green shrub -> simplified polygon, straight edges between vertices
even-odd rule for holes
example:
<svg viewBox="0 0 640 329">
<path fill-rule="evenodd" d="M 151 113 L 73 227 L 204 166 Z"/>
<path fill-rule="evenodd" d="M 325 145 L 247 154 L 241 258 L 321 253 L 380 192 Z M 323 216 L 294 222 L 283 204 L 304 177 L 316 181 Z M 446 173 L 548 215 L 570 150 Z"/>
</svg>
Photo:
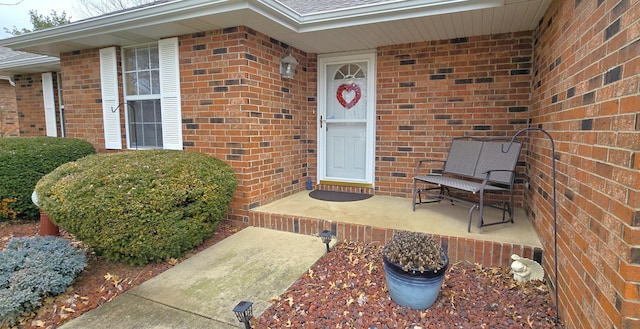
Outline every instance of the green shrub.
<svg viewBox="0 0 640 329">
<path fill-rule="evenodd" d="M 93 155 L 61 166 L 40 180 L 36 188 L 41 207 L 58 226 L 73 234 L 101 255 L 111 260 L 125 261 L 135 265 L 179 257 L 186 251 L 202 243 L 205 238 L 210 236 L 217 225 L 224 218 L 237 183 L 231 168 L 220 160 L 204 154 L 181 151 L 153 150 Z"/>
<path fill-rule="evenodd" d="M 72 138 L 38 137 L 18 137 L 14 138 L 0 138 L 0 221 L 18 218 L 23 219 L 38 219 L 39 209 L 32 203 L 31 196 L 36 184 L 40 178 L 62 164 L 70 161 L 74 161 L 87 155 L 95 153 L 94 147 L 88 142 Z"/>
<path fill-rule="evenodd" d="M 31 311 L 40 306 L 44 297 L 57 295 L 65 291 L 72 282 L 76 275 L 82 271 L 86 265 L 85 252 L 72 247 L 67 240 L 57 237 L 37 237 L 14 238 L 9 241 L 5 250 L 0 251 L 0 302 L 0 326 L 14 323 L 22 313 Z"/>
</svg>

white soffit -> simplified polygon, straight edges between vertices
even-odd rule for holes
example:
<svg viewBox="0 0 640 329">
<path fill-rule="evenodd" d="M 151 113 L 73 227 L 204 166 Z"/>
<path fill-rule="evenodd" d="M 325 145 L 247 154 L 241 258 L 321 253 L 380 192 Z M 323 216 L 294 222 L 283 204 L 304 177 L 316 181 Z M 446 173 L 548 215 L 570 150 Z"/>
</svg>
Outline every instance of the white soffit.
<svg viewBox="0 0 640 329">
<path fill-rule="evenodd" d="M 309 53 L 323 53 L 369 49 L 387 45 L 534 30 L 552 0 L 426 0 L 384 1 L 343 10 L 336 9 L 300 14 L 277 0 L 183 0 L 163 3 L 116 14 L 75 22 L 67 25 L 1 40 L 0 45 L 29 52 L 57 56 L 62 52 L 119 45 L 123 46 L 153 41 L 164 38 L 199 32 L 239 26 L 246 26 Z"/>
</svg>

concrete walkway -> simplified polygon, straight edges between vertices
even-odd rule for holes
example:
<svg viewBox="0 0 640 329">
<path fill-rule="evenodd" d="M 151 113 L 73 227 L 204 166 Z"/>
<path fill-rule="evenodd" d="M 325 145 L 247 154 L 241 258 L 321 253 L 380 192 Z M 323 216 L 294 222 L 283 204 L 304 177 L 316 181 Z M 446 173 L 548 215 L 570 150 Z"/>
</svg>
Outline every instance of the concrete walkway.
<svg viewBox="0 0 640 329">
<path fill-rule="evenodd" d="M 244 328 L 231 311 L 240 300 L 253 301 L 254 316 L 258 316 L 270 306 L 270 299 L 281 294 L 290 286 L 320 258 L 327 250 L 318 237 L 309 236 L 253 227 L 248 227 L 201 252 L 111 301 L 63 325 L 62 329 L 87 328 L 99 329 L 130 328 Z"/>
</svg>

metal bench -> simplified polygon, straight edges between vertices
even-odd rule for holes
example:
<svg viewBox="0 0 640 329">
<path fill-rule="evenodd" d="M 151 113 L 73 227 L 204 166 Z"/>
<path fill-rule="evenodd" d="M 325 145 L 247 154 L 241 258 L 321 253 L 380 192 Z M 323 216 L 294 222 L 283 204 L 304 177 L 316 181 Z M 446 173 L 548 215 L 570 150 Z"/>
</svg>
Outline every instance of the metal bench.
<svg viewBox="0 0 640 329">
<path fill-rule="evenodd" d="M 413 180 L 413 211 L 418 204 L 437 202 L 447 199 L 453 204 L 453 200 L 472 204 L 469 213 L 468 232 L 470 232 L 473 210 L 479 209 L 479 217 L 478 228 L 491 225 L 513 222 L 515 170 L 520 152 L 521 143 L 514 143 L 507 153 L 502 150 L 507 150 L 509 141 L 503 140 L 485 140 L 467 137 L 453 139 L 446 161 L 428 159 L 419 161 Z M 501 206 L 494 204 L 486 203 L 487 206 L 495 207 L 503 210 L 502 220 L 498 222 L 485 223 L 483 216 L 486 199 L 485 192 L 492 192 L 509 193 L 509 201 L 502 202 Z M 441 172 L 436 174 L 420 174 L 423 163 L 433 161 L 444 162 Z M 455 197 L 451 195 L 451 188 L 480 195 L 478 201 L 467 198 Z"/>
</svg>

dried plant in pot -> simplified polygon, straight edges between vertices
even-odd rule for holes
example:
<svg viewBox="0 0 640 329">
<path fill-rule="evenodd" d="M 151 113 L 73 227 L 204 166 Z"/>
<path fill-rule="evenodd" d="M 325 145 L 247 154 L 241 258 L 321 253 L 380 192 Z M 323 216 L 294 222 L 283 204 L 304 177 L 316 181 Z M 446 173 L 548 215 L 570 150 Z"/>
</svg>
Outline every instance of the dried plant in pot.
<svg viewBox="0 0 640 329">
<path fill-rule="evenodd" d="M 387 286 L 390 296 L 396 304 L 418 310 L 426 309 L 434 303 L 438 296 L 446 270 L 449 264 L 449 259 L 439 243 L 429 234 L 418 232 L 397 232 L 383 249 L 383 260 Z"/>
</svg>

